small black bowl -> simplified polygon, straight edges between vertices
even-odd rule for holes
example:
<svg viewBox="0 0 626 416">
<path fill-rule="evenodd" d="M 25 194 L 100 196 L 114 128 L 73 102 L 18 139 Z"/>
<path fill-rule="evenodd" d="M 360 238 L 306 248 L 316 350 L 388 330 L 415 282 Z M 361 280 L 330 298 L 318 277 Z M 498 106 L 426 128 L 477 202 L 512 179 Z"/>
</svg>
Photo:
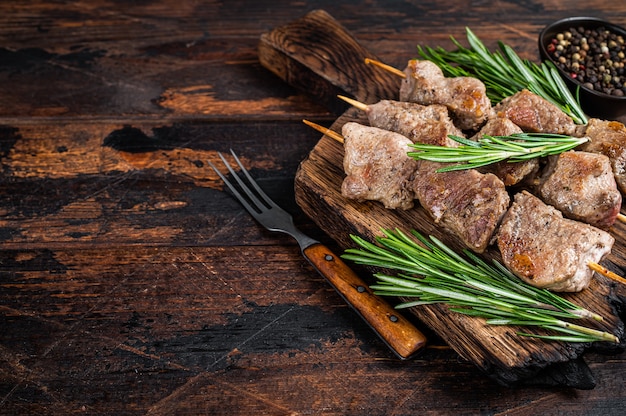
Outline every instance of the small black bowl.
<svg viewBox="0 0 626 416">
<path fill-rule="evenodd" d="M 582 83 L 570 77 L 568 73 L 557 67 L 563 78 L 571 91 L 575 94 L 578 87 L 580 87 L 580 101 L 583 111 L 589 116 L 607 120 L 618 119 L 622 117 L 626 117 L 626 96 L 617 96 L 611 95 L 585 87 Z M 548 60 L 555 62 L 548 52 L 548 46 L 553 38 L 558 34 L 566 31 L 573 27 L 577 28 L 582 27 L 586 29 L 594 29 L 602 27 L 612 32 L 622 36 L 626 39 L 626 30 L 621 27 L 604 20 L 598 18 L 588 17 L 571 17 L 556 21 L 545 27 L 540 33 L 538 42 L 541 59 L 545 61 Z"/>
</svg>

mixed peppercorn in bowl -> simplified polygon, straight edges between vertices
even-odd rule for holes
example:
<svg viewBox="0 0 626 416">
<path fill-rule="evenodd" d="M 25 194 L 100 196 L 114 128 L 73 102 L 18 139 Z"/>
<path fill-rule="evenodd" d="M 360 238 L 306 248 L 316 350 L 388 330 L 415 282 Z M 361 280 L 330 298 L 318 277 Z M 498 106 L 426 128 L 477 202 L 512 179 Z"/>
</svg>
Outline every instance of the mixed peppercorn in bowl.
<svg viewBox="0 0 626 416">
<path fill-rule="evenodd" d="M 590 116 L 612 119 L 626 116 L 626 29 L 599 18 L 587 17 L 571 17 L 556 21 L 544 28 L 539 36 L 539 47 L 541 58 L 553 62 L 574 94 L 578 92 L 583 110 Z"/>
</svg>

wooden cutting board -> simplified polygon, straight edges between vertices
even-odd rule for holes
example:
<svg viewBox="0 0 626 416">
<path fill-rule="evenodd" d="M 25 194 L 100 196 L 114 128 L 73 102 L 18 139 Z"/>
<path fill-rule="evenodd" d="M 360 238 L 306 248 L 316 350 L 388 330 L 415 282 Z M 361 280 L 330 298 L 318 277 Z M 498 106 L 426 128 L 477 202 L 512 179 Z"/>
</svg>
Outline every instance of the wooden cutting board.
<svg viewBox="0 0 626 416">
<path fill-rule="evenodd" d="M 377 58 L 360 45 L 348 31 L 324 11 L 318 10 L 262 36 L 259 46 L 259 58 L 262 64 L 290 84 L 306 92 L 335 111 L 343 109 L 336 94 L 344 94 L 366 103 L 374 103 L 382 99 L 397 99 L 400 82 L 399 78 L 364 63 L 364 57 Z M 505 385 L 544 383 L 585 389 L 594 387 L 593 375 L 582 359 L 584 352 L 593 347 L 614 353 L 622 351 L 624 347 L 600 343 L 593 346 L 576 343 L 545 342 L 516 335 L 518 328 L 484 325 L 484 320 L 450 312 L 443 304 L 410 308 L 410 312 L 439 335 L 457 352 L 499 383 Z M 415 229 L 425 234 L 434 235 L 456 249 L 463 249 L 455 238 L 435 227 L 427 213 L 420 207 L 405 211 L 387 210 L 378 202 L 359 203 L 342 197 L 340 189 L 343 177 L 343 145 L 324 135 L 300 166 L 295 179 L 296 201 L 306 214 L 343 248 L 355 247 L 349 234 L 355 234 L 371 240 L 385 228 L 406 230 Z M 567 295 L 569 299 L 603 316 L 604 322 L 586 324 L 612 333 L 623 339 L 624 326 L 615 308 L 620 298 L 616 284 L 599 275 L 587 290 L 577 294 Z M 626 263 L 626 224 L 615 224 L 611 232 L 617 240 L 612 254 L 602 265 L 622 275 Z M 366 117 L 357 109 L 347 109 L 330 128 L 340 133 L 342 125 L 349 121 L 357 121 L 367 125 Z M 486 257 L 499 258 L 499 253 L 494 249 L 486 253 Z"/>
</svg>

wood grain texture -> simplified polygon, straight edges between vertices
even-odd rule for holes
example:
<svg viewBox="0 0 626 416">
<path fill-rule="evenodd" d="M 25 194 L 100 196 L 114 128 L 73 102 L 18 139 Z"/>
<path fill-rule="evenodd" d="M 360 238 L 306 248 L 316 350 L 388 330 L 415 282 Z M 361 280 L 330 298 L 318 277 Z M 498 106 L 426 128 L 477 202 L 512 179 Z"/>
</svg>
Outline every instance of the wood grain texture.
<svg viewBox="0 0 626 416">
<path fill-rule="evenodd" d="M 359 101 L 369 104 L 377 102 L 382 98 L 390 98 L 389 91 L 398 91 L 401 79 L 365 63 L 365 58 L 381 60 L 365 48 L 337 21 L 324 10 L 316 10 L 297 20 L 262 35 L 259 44 L 259 59 L 261 64 L 289 84 L 310 95 L 317 101 L 332 109 L 347 109 L 346 105 L 335 97 L 339 94 L 349 94 Z"/>
<path fill-rule="evenodd" d="M 537 59 L 536 36 L 543 25 L 566 15 L 593 14 L 626 23 L 626 11 L 620 2 L 602 0 L 477 2 L 446 0 L 424 2 L 318 1 L 314 2 L 151 0 L 134 1 L 96 0 L 87 2 L 35 0 L 0 4 L 0 415 L 133 415 L 156 414 L 274 415 L 315 414 L 340 415 L 497 415 L 511 414 L 620 415 L 626 403 L 624 388 L 625 355 L 589 351 L 583 356 L 597 383 L 592 391 L 546 386 L 540 377 L 513 388 L 503 387 L 476 369 L 412 314 L 405 315 L 428 335 L 430 345 L 412 360 L 399 361 L 302 256 L 294 240 L 262 230 L 224 189 L 205 162 L 233 148 L 269 195 L 293 214 L 296 226 L 338 252 L 342 247 L 303 212 L 294 200 L 294 178 L 299 166 L 320 141 L 320 135 L 301 123 L 304 118 L 329 126 L 337 119 L 334 111 L 283 81 L 259 62 L 258 47 L 263 34 L 301 18 L 314 9 L 324 9 L 383 61 L 399 67 L 415 54 L 415 44 L 449 45 L 449 34 L 461 38 L 468 25 L 492 48 L 499 38 L 512 44 L 527 58 Z M 620 250 L 612 261 L 622 269 L 625 254 Z M 369 270 L 355 269 L 368 282 Z"/>
</svg>

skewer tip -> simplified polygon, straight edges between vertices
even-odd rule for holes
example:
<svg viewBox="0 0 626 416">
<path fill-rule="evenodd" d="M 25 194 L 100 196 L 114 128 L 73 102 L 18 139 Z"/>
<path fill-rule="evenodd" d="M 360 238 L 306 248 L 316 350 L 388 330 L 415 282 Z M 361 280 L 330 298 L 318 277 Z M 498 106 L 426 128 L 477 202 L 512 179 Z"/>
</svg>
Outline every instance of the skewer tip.
<svg viewBox="0 0 626 416">
<path fill-rule="evenodd" d="M 307 125 L 311 127 L 321 133 L 335 140 L 340 143 L 344 144 L 344 140 L 342 136 L 338 133 L 320 125 L 304 119 L 303 122 Z"/>
<path fill-rule="evenodd" d="M 619 213 L 617 216 L 617 220 L 623 223 L 626 223 L 626 215 Z"/>
<path fill-rule="evenodd" d="M 606 277 L 619 283 L 624 284 L 626 285 L 626 279 L 620 276 L 597 263 L 593 262 L 589 262 L 588 267 L 592 269 L 594 271 Z"/>
<path fill-rule="evenodd" d="M 402 78 L 406 78 L 406 74 L 402 71 L 398 69 L 383 63 L 379 61 L 368 58 L 364 58 L 366 59 L 364 60 L 366 64 L 370 64 L 381 68 L 393 74 Z"/>
<path fill-rule="evenodd" d="M 338 95 L 338 98 L 348 103 L 358 109 L 363 111 L 367 111 L 368 107 L 368 105 L 351 98 L 342 95 Z"/>
</svg>

